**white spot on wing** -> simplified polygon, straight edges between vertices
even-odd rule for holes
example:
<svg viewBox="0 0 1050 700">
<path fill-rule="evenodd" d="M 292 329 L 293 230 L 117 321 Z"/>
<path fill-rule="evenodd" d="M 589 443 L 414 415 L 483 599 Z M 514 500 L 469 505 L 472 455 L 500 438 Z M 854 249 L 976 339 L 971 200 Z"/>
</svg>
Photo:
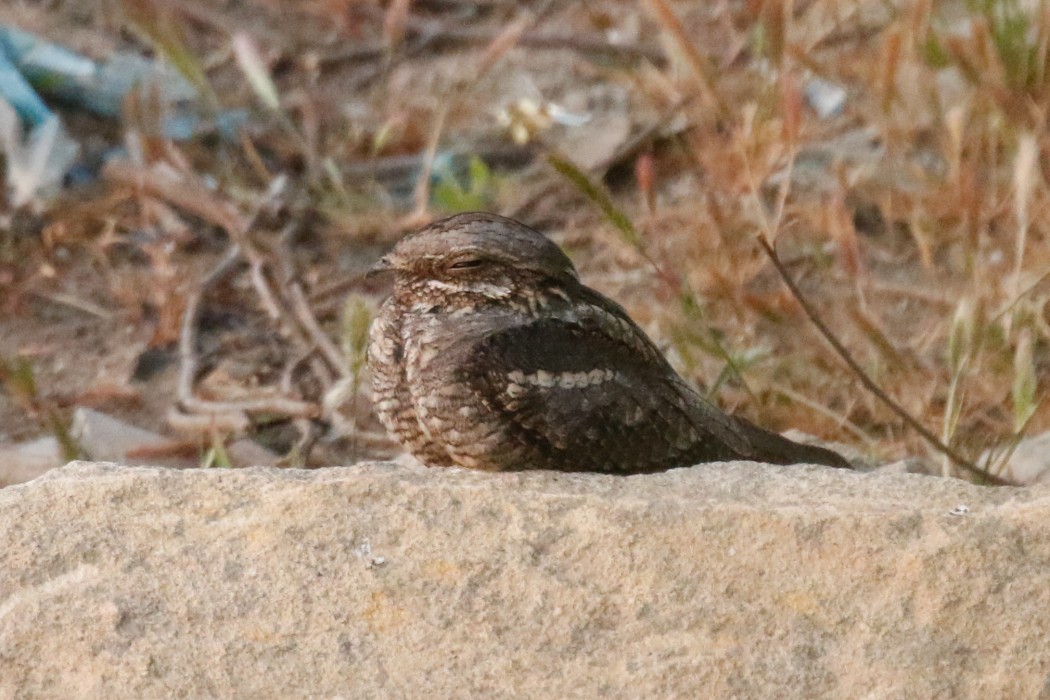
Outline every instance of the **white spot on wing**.
<svg viewBox="0 0 1050 700">
<path fill-rule="evenodd" d="M 530 376 L 530 382 L 542 387 L 552 387 L 555 383 L 555 375 L 552 374 L 544 370 L 539 370 Z"/>
<path fill-rule="evenodd" d="M 534 373 L 526 374 L 519 370 L 515 370 L 507 374 L 508 384 L 506 390 L 511 396 L 519 396 L 524 393 L 527 386 L 535 386 L 545 388 L 559 387 L 569 389 L 596 386 L 611 381 L 616 377 L 616 373 L 610 369 L 595 369 L 588 372 L 566 372 L 555 374 L 545 370 L 538 370 Z"/>
</svg>

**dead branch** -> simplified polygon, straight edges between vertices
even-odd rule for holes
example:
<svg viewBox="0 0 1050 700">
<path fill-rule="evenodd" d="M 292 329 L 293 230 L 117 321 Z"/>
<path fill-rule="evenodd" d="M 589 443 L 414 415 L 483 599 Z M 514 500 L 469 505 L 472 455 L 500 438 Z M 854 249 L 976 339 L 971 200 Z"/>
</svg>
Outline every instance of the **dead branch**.
<svg viewBox="0 0 1050 700">
<path fill-rule="evenodd" d="M 639 44 L 615 44 L 601 38 L 575 35 L 532 32 L 525 32 L 517 40 L 517 44 L 526 48 L 544 50 L 568 50 L 600 57 L 634 61 L 644 60 L 660 66 L 666 63 L 666 54 L 659 46 Z M 461 26 L 445 26 L 438 22 L 411 17 L 408 24 L 408 34 L 413 41 L 412 45 L 413 53 L 422 47 L 416 45 L 430 46 L 434 44 L 469 45 L 489 44 L 498 37 L 501 30 L 495 29 Z M 348 62 L 378 60 L 389 54 L 389 48 L 384 44 L 377 43 L 370 46 L 354 46 L 330 52 L 319 56 L 319 63 L 324 66 Z"/>
<path fill-rule="evenodd" d="M 282 271 L 282 283 L 287 287 L 292 315 L 326 361 L 330 372 L 325 388 L 327 392 L 332 380 L 331 375 L 342 377 L 347 375 L 347 362 L 340 351 L 321 327 L 309 304 L 306 294 L 291 261 L 290 243 L 298 231 L 298 227 L 294 224 L 285 228 L 278 240 L 277 259 Z"/>
<path fill-rule="evenodd" d="M 269 397 L 231 402 L 218 402 L 201 399 L 194 394 L 193 387 L 199 363 L 196 351 L 197 337 L 197 324 L 201 300 L 204 294 L 234 271 L 241 260 L 241 247 L 235 243 L 220 262 L 205 279 L 187 301 L 180 334 L 179 351 L 180 367 L 176 390 L 178 403 L 184 411 L 211 415 L 265 412 L 291 416 L 310 416 L 316 414 L 316 407 L 309 403 L 282 397 Z"/>
<path fill-rule="evenodd" d="M 333 372 L 338 376 L 346 376 L 346 362 L 341 353 L 326 333 L 322 330 L 307 301 L 306 296 L 300 283 L 294 280 L 289 285 L 289 289 L 293 313 L 305 331 L 314 343 L 317 349 L 327 362 Z"/>
<path fill-rule="evenodd" d="M 946 445 L 879 387 L 874 382 L 853 358 L 849 352 L 825 324 L 794 282 L 772 246 L 763 235 L 755 236 L 782 279 L 809 319 L 866 388 L 888 407 L 938 451 L 945 455 L 959 467 L 991 484 L 1003 486 L 1017 485 L 1006 479 L 983 470 Z"/>
<path fill-rule="evenodd" d="M 227 230 L 232 242 L 229 251 L 189 298 L 184 312 L 179 345 L 180 368 L 177 386 L 177 401 L 185 412 L 207 414 L 214 420 L 220 415 L 226 416 L 232 426 L 247 426 L 246 413 L 270 413 L 295 417 L 309 417 L 317 414 L 317 407 L 310 403 L 282 396 L 266 396 L 245 400 L 228 402 L 204 400 L 195 395 L 193 389 L 199 364 L 196 351 L 197 339 L 197 325 L 201 300 L 208 291 L 233 272 L 243 259 L 249 262 L 257 292 L 271 317 L 281 318 L 283 307 L 274 296 L 263 272 L 264 261 L 259 252 L 252 246 L 247 234 L 263 210 L 280 196 L 286 183 L 286 178 L 276 178 L 249 216 L 242 218 L 231 218 Z M 169 421 L 176 417 L 169 415 Z"/>
</svg>

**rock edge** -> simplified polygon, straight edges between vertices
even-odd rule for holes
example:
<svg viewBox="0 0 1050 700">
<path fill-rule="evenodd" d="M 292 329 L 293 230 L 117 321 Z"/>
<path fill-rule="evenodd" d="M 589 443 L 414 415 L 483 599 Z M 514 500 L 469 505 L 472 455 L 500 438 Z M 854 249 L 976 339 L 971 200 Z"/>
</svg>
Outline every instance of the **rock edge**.
<svg viewBox="0 0 1050 700">
<path fill-rule="evenodd" d="M 312 471 L 266 469 L 186 471 L 78 463 L 0 493 L 0 697 L 575 697 L 1050 697 L 1050 487 L 997 489 L 917 475 L 857 474 L 822 468 L 729 463 L 626 478 L 581 474 L 489 474 L 372 464 Z"/>
</svg>

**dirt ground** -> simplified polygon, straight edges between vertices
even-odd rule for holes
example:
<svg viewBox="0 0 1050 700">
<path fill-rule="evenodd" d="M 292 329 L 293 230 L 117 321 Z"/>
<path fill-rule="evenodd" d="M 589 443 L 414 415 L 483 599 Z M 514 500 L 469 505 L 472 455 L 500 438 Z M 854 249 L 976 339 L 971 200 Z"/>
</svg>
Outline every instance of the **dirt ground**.
<svg viewBox="0 0 1050 700">
<path fill-rule="evenodd" d="M 849 446 L 874 461 L 935 454 L 899 417 L 868 393 L 807 319 L 755 242 L 759 233 L 774 238 L 791 274 L 864 370 L 923 424 L 971 458 L 1016 436 L 1050 430 L 1050 411 L 1040 399 L 1047 386 L 1050 246 L 1042 210 L 1044 136 L 1022 120 L 992 133 L 989 114 L 1014 114 L 984 95 L 1000 93 L 922 58 L 913 33 L 955 26 L 966 13 L 950 3 L 933 17 L 884 3 L 802 2 L 784 16 L 781 3 L 533 2 L 438 0 L 411 3 L 346 0 L 16 1 L 0 5 L 0 24 L 18 27 L 101 62 L 121 51 L 159 60 L 182 55 L 206 77 L 199 102 L 210 113 L 244 109 L 248 125 L 231 137 L 206 130 L 176 141 L 161 133 L 166 108 L 124 110 L 121 117 L 94 117 L 75 105 L 53 104 L 82 150 L 75 177 L 19 208 L 0 206 L 0 360 L 8 367 L 0 394 L 0 444 L 54 433 L 81 406 L 165 435 L 181 458 L 196 464 L 211 448 L 245 435 L 289 464 L 325 465 L 398 452 L 369 412 L 367 376 L 349 372 L 360 337 L 350 309 L 375 309 L 385 290 L 363 280 L 362 273 L 400 235 L 453 210 L 482 209 L 511 215 L 551 235 L 572 256 L 586 282 L 623 303 L 684 374 L 721 405 L 778 430 L 793 428 Z M 185 310 L 199 294 L 193 395 L 229 405 L 248 398 L 287 398 L 316 407 L 307 417 L 277 410 L 247 411 L 248 424 L 225 422 L 179 402 Z M 637 237 L 617 225 L 581 184 L 551 166 L 552 158 L 567 158 L 632 221 Z M 326 361 L 295 303 L 299 292 L 344 362 Z M 1024 134 L 1035 133 L 1035 185 L 1019 189 Z M 243 246 L 242 265 L 210 287 L 204 282 L 236 242 Z M 275 104 L 251 77 L 253 55 L 273 84 Z M 819 89 L 841 101 L 822 116 Z M 320 408 L 337 393 L 344 399 L 336 411 Z M 35 388 L 11 378 L 30 372 Z"/>
</svg>

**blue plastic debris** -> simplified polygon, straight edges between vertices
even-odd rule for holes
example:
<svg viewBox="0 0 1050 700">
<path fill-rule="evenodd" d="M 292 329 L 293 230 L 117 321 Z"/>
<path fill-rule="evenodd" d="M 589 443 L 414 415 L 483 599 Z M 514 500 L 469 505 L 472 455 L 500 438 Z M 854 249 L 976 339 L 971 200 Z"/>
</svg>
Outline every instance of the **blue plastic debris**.
<svg viewBox="0 0 1050 700">
<path fill-rule="evenodd" d="M 180 74 L 168 65 L 126 52 L 116 53 L 103 62 L 96 62 L 28 32 L 0 24 L 0 99 L 7 101 L 26 124 L 36 127 L 54 115 L 41 97 L 109 118 L 118 118 L 129 94 L 138 89 L 151 100 L 157 99 L 167 108 L 162 130 L 164 136 L 176 140 L 186 140 L 207 130 L 216 130 L 223 138 L 234 139 L 250 117 L 246 110 L 227 110 L 210 116 L 200 108 L 198 91 Z"/>
<path fill-rule="evenodd" d="M 0 51 L 0 97 L 10 104 L 23 122 L 34 127 L 41 124 L 54 116 L 20 71 L 8 57 L 6 51 Z M 2 44 L 3 39 L 0 35 L 0 48 L 4 48 Z"/>
</svg>

